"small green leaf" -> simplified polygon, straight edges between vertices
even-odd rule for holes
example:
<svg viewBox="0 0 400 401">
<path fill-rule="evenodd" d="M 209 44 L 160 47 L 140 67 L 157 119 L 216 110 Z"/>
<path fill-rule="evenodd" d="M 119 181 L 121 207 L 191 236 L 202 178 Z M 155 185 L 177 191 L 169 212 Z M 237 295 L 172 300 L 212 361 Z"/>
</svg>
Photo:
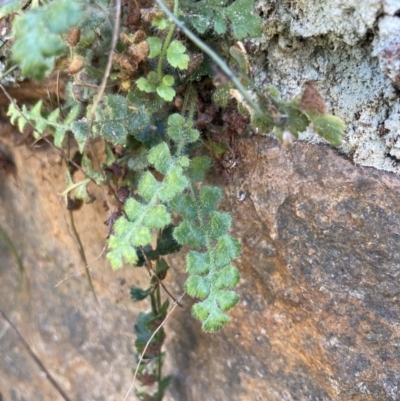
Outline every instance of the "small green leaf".
<svg viewBox="0 0 400 401">
<path fill-rule="evenodd" d="M 213 211 L 210 216 L 210 221 L 208 225 L 207 230 L 210 239 L 215 240 L 224 234 L 231 227 L 232 219 L 231 214 L 224 212 Z"/>
<path fill-rule="evenodd" d="M 81 109 L 80 104 L 76 104 L 76 105 L 72 107 L 72 108 L 64 120 L 64 124 L 68 124 L 69 125 L 73 123 L 77 118 Z"/>
<path fill-rule="evenodd" d="M 237 258 L 239 255 L 241 250 L 241 246 L 239 241 L 229 235 L 223 235 L 218 241 L 218 243 L 214 253 L 215 259 L 215 263 L 218 267 L 222 267 L 226 265 L 233 259 Z"/>
<path fill-rule="evenodd" d="M 126 202 L 124 208 L 126 214 L 129 220 L 133 222 L 142 215 L 145 209 L 145 206 L 140 203 L 133 198 L 129 198 Z"/>
<path fill-rule="evenodd" d="M 134 230 L 134 224 L 126 219 L 123 215 L 116 220 L 116 221 L 113 226 L 114 230 L 118 237 L 122 239 L 122 238 L 126 237 L 129 233 L 130 232 Z"/>
<path fill-rule="evenodd" d="M 67 32 L 72 26 L 76 26 L 82 18 L 83 14 L 80 1 L 68 0 L 60 0 L 46 4 L 41 7 L 29 9 L 19 16 L 15 15 L 13 25 L 14 43 L 12 49 L 12 57 L 21 66 L 21 71 L 23 76 L 40 80 L 54 68 L 54 58 L 67 51 L 66 46 L 60 38 L 60 34 Z"/>
<path fill-rule="evenodd" d="M 194 316 L 198 319 L 202 321 L 206 320 L 210 313 L 214 305 L 214 301 L 210 300 L 210 298 L 209 298 L 205 300 L 197 303 L 192 307 L 192 312 Z"/>
<path fill-rule="evenodd" d="M 86 118 L 76 121 L 74 121 L 71 125 L 71 129 L 74 134 L 76 140 L 78 144 L 79 150 L 82 154 L 83 153 L 86 142 L 89 132 L 89 127 Z"/>
<path fill-rule="evenodd" d="M 197 182 L 203 181 L 205 177 L 205 173 L 210 167 L 212 162 L 211 158 L 210 158 L 206 156 L 197 156 L 192 159 L 189 167 L 187 171 L 187 175 L 192 181 Z"/>
<path fill-rule="evenodd" d="M 173 232 L 175 228 L 175 226 L 171 224 L 169 225 L 163 229 L 161 235 L 158 236 L 157 241 L 157 251 L 160 255 L 164 255 L 171 254 L 177 252 L 181 249 L 182 245 L 178 244 L 174 237 L 173 236 Z"/>
<path fill-rule="evenodd" d="M 156 272 L 157 276 L 161 279 L 164 279 L 166 276 L 167 272 L 169 269 L 169 267 L 167 263 L 164 258 L 159 258 L 161 259 L 157 260 L 156 267 Z"/>
<path fill-rule="evenodd" d="M 169 201 L 174 198 L 176 194 L 182 191 L 187 187 L 189 183 L 187 179 L 183 173 L 182 167 L 176 164 L 169 169 L 169 170 L 164 180 L 163 187 L 159 193 L 159 197 L 161 201 Z"/>
<path fill-rule="evenodd" d="M 153 287 L 151 287 L 146 290 L 136 286 L 132 286 L 130 291 L 131 297 L 132 300 L 136 301 L 140 301 L 144 299 L 150 295 L 153 290 Z"/>
<path fill-rule="evenodd" d="M 173 40 L 168 48 L 167 53 L 167 59 L 170 64 L 174 67 L 176 67 L 182 70 L 187 69 L 190 59 L 188 55 L 184 54 L 186 52 L 186 48 L 181 41 L 177 40 Z"/>
<path fill-rule="evenodd" d="M 184 118 L 179 114 L 175 113 L 175 114 L 170 115 L 168 119 L 168 123 L 169 127 L 167 131 L 168 136 L 173 140 L 177 142 L 181 140 L 183 135 L 184 127 L 186 122 Z"/>
<path fill-rule="evenodd" d="M 149 202 L 153 197 L 157 191 L 160 185 L 153 175 L 149 172 L 145 172 L 142 177 L 139 183 L 138 190 L 138 194 L 148 201 Z"/>
<path fill-rule="evenodd" d="M 177 164 L 178 162 L 180 166 L 184 167 L 188 167 L 190 165 L 190 161 L 189 157 L 185 156 L 180 156 L 182 157 L 177 158 Z"/>
<path fill-rule="evenodd" d="M 340 146 L 342 142 L 344 135 L 345 125 L 343 121 L 339 118 L 335 116 L 328 114 L 320 114 L 315 112 L 307 111 L 306 113 L 310 119 L 317 133 L 331 144 L 334 146 Z"/>
<path fill-rule="evenodd" d="M 226 324 L 230 322 L 230 318 L 225 314 L 216 306 L 212 308 L 209 315 L 202 325 L 202 330 L 206 332 L 215 332 L 219 330 Z"/>
<path fill-rule="evenodd" d="M 222 15 L 216 15 L 216 17 L 214 23 L 214 29 L 217 34 L 221 35 L 225 33 L 227 29 L 227 26 Z"/>
<path fill-rule="evenodd" d="M 190 22 L 197 31 L 201 34 L 205 33 L 209 28 L 210 21 L 212 21 L 214 14 L 212 10 L 206 7 L 202 7 L 202 8 L 199 7 L 197 11 L 197 12 L 192 15 L 191 14 Z M 207 4 L 208 3 L 203 4 L 206 6 Z"/>
<path fill-rule="evenodd" d="M 193 201 L 189 195 L 183 193 L 179 193 L 171 200 L 170 205 L 171 209 L 173 212 L 181 214 L 184 219 L 189 220 L 194 220 L 197 216 L 196 208 Z"/>
<path fill-rule="evenodd" d="M 208 274 L 210 270 L 210 261 L 208 253 L 201 253 L 194 251 L 190 251 L 187 256 L 186 261 L 186 271 L 191 275 L 199 275 L 197 276 Z"/>
<path fill-rule="evenodd" d="M 170 85 L 165 84 L 164 79 L 163 82 L 158 86 L 156 90 L 159 96 L 165 100 L 166 101 L 172 101 L 175 96 L 176 93 L 174 89 L 172 89 Z"/>
<path fill-rule="evenodd" d="M 222 311 L 226 312 L 227 311 L 236 305 L 239 300 L 239 297 L 235 292 L 231 291 L 219 291 L 216 296 L 217 305 L 218 304 Z"/>
<path fill-rule="evenodd" d="M 216 273 L 214 279 L 214 284 L 215 288 L 220 289 L 226 289 L 235 287 L 238 283 L 240 279 L 240 275 L 238 271 L 234 266 L 228 265 Z"/>
<path fill-rule="evenodd" d="M 170 26 L 170 23 L 168 18 L 161 17 L 157 17 L 152 20 L 151 24 L 161 30 L 163 30 L 169 26 Z"/>
<path fill-rule="evenodd" d="M 143 128 L 149 125 L 150 121 L 150 117 L 148 113 L 148 112 L 144 106 L 143 106 L 134 110 L 134 111 L 130 110 L 130 114 L 129 118 L 128 129 L 134 136 L 137 131 L 139 131 L 143 130 Z"/>
<path fill-rule="evenodd" d="M 174 233 L 174 237 L 178 243 L 182 244 L 186 244 L 194 248 L 199 248 L 203 246 L 205 242 L 204 234 L 202 232 L 201 228 L 197 226 L 191 222 L 184 220 L 179 226 L 175 228 Z"/>
<path fill-rule="evenodd" d="M 175 80 L 173 76 L 169 75 L 165 75 L 162 80 L 163 83 L 167 86 L 172 86 L 174 84 Z"/>
<path fill-rule="evenodd" d="M 170 215 L 167 211 L 165 206 L 163 205 L 157 205 L 149 211 L 144 223 L 147 227 L 151 229 L 158 228 L 162 228 L 171 223 L 171 217 Z"/>
<path fill-rule="evenodd" d="M 202 211 L 204 216 L 209 216 L 211 212 L 215 210 L 218 204 L 222 198 L 222 190 L 218 187 L 207 186 L 203 186 L 200 190 L 200 203 Z"/>
<path fill-rule="evenodd" d="M 156 56 L 160 55 L 162 47 L 162 42 L 160 38 L 156 37 L 149 37 L 147 40 L 149 45 L 150 51 L 149 56 L 147 57 L 151 58 L 158 57 Z"/>
<path fill-rule="evenodd" d="M 133 171 L 137 171 L 144 170 L 148 165 L 148 151 L 144 147 L 140 147 L 135 153 L 128 161 L 128 168 Z"/>
<path fill-rule="evenodd" d="M 187 280 L 185 284 L 185 289 L 187 293 L 191 296 L 196 298 L 203 299 L 207 297 L 209 295 L 210 291 L 210 281 L 208 277 L 196 276 L 190 276 Z"/>
<path fill-rule="evenodd" d="M 118 249 L 110 252 L 108 252 L 107 257 L 113 270 L 115 270 L 121 268 L 123 265 L 122 255 L 120 250 Z"/>
<path fill-rule="evenodd" d="M 128 244 L 124 244 L 123 246 L 119 248 L 123 257 L 124 261 L 129 264 L 135 266 L 138 260 L 138 257 L 136 251 L 133 247 Z"/>
<path fill-rule="evenodd" d="M 141 77 L 137 82 L 137 87 L 141 90 L 147 93 L 151 93 L 156 92 L 157 88 L 157 86 L 153 83 L 150 82 L 147 78 Z"/>
<path fill-rule="evenodd" d="M 138 247 L 147 245 L 147 244 L 151 243 L 152 239 L 152 236 L 149 229 L 146 227 L 135 227 L 132 231 L 131 239 L 131 243 L 134 247 Z"/>
<path fill-rule="evenodd" d="M 283 110 L 287 115 L 287 128 L 297 139 L 299 133 L 305 131 L 310 123 L 310 122 L 306 115 L 292 103 L 283 108 Z"/>
<path fill-rule="evenodd" d="M 257 15 L 253 15 L 254 9 L 254 0 L 251 1 L 247 0 L 237 0 L 232 4 L 226 8 L 226 14 L 230 21 L 234 35 L 236 39 L 241 40 L 247 37 L 253 37 L 253 38 L 261 36 L 262 30 L 261 32 L 262 21 L 261 17 Z"/>
<path fill-rule="evenodd" d="M 168 145 L 164 142 L 163 142 L 158 145 L 152 148 L 149 152 L 148 160 L 160 173 L 165 174 L 167 173 L 168 169 L 172 162 L 172 160 L 169 149 Z"/>
</svg>

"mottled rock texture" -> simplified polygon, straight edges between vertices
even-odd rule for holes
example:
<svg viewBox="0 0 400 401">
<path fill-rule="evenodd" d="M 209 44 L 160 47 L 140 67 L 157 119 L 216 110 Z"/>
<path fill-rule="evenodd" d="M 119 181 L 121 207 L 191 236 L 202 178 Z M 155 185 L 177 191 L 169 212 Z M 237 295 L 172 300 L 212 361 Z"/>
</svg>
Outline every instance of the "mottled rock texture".
<svg viewBox="0 0 400 401">
<path fill-rule="evenodd" d="M 199 323 L 190 316 L 190 299 L 184 299 L 185 309 L 175 311 L 167 326 L 167 369 L 174 377 L 166 401 L 304 401 L 400 401 L 400 202 L 400 185 L 398 160 L 399 136 L 398 42 L 400 21 L 398 1 L 317 1 L 262 1 L 257 4 L 265 19 L 264 34 L 256 43 L 254 76 L 259 85 L 276 85 L 286 99 L 300 94 L 306 80 L 315 80 L 332 113 L 343 118 L 347 125 L 346 140 L 340 152 L 322 144 L 299 142 L 285 152 L 272 137 L 237 137 L 236 145 L 242 156 L 230 183 L 224 186 L 226 197 L 222 207 L 234 214 L 233 234 L 243 243 L 243 252 L 237 264 L 242 276 L 238 291 L 242 299 L 232 313 L 232 323 L 217 335 L 202 334 Z M 104 208 L 105 193 L 93 189 L 98 200 L 74 213 L 76 224 L 86 250 L 100 306 L 96 304 L 87 283 L 66 210 L 59 197 L 64 188 L 65 171 L 61 158 L 51 148 L 33 152 L 22 147 L 13 150 L 17 174 L 0 172 L 0 226 L 11 238 L 22 258 L 25 272 L 21 283 L 14 257 L 5 241 L 0 238 L 0 307 L 13 321 L 32 348 L 72 400 L 123 400 L 131 381 L 131 370 L 135 365 L 133 325 L 142 305 L 133 303 L 129 298 L 129 286 L 146 285 L 149 277 L 141 269 L 127 268 L 112 272 L 102 254 L 108 229 L 102 223 L 109 214 Z M 13 331 L 0 320 L 0 399 L 5 401 L 62 400 L 26 351 Z M 172 268 L 166 283 L 175 296 L 182 294 L 185 277 L 182 255 L 170 258 Z M 317 142 L 311 131 L 303 136 L 308 141 Z M 364 167 L 356 164 L 373 166 L 390 172 Z M 219 184 L 225 183 L 214 174 Z"/>
<path fill-rule="evenodd" d="M 400 314 L 399 297 L 400 253 L 398 245 L 400 234 L 400 179 L 394 174 L 356 166 L 328 146 L 300 143 L 285 152 L 273 138 L 238 138 L 237 145 L 243 159 L 226 190 L 223 208 L 233 213 L 235 224 L 232 231 L 243 243 L 243 252 L 237 264 L 242 277 L 239 287 L 241 301 L 232 314 L 233 322 L 217 335 L 202 334 L 199 323 L 190 317 L 190 301 L 186 299 L 186 310 L 173 313 L 167 329 L 167 368 L 174 376 L 168 400 L 216 400 L 399 400 L 400 376 Z M 68 230 L 66 211 L 56 196 L 62 189 L 62 168 L 57 157 L 44 153 L 28 158 L 16 155 L 19 177 L 16 185 L 3 180 L 0 224 L 11 236 L 22 254 L 28 282 L 26 289 L 19 292 L 17 268 L 8 247 L 1 241 L 1 308 L 11 316 L 31 346 L 73 400 L 121 400 L 130 384 L 130 369 L 134 364 L 132 325 L 139 310 L 129 299 L 129 285 L 144 285 L 147 278 L 140 269 L 128 268 L 112 273 L 103 257 L 92 266 L 92 273 L 100 304 L 98 309 L 85 279 L 76 246 Z M 22 347 L 10 328 L 1 338 L 0 387 L 5 400 L 56 400 L 58 396 Z M 99 193 L 99 200 L 74 214 L 90 260 L 95 260 L 102 250 L 106 230 L 101 223 L 106 216 Z M 167 283 L 176 297 L 181 293 L 185 275 L 182 269 L 183 256 L 171 258 L 172 270 Z M 238 200 L 239 191 L 248 191 L 244 201 Z M 75 272 L 79 272 L 56 287 L 57 283 Z"/>
<path fill-rule="evenodd" d="M 400 193 L 400 180 L 394 175 L 356 166 L 327 146 L 298 143 L 290 150 L 282 151 L 276 140 L 249 138 L 241 141 L 239 147 L 244 158 L 240 169 L 243 176 L 227 189 L 224 207 L 234 214 L 235 226 L 233 230 L 244 246 L 239 266 L 242 276 L 240 287 L 241 303 L 233 312 L 234 322 L 219 335 L 210 338 L 203 334 L 199 336 L 187 329 L 188 319 L 181 320 L 173 347 L 178 363 L 190 367 L 191 385 L 185 387 L 188 371 L 175 371 L 187 393 L 174 393 L 176 399 L 241 400 L 400 400 L 400 314 L 399 299 L 400 252 L 398 247 L 400 220 L 398 201 Z M 237 200 L 238 188 L 248 191 L 247 198 L 241 202 Z M 183 353 L 182 347 L 191 349 L 193 353 Z"/>
<path fill-rule="evenodd" d="M 254 71 L 257 84 L 261 87 L 271 85 L 278 87 L 284 98 L 290 99 L 300 94 L 306 81 L 313 80 L 327 101 L 329 112 L 343 118 L 347 126 L 346 137 L 342 150 L 358 164 L 399 173 L 400 149 L 400 103 L 399 98 L 400 68 L 400 3 L 396 0 L 345 0 L 323 1 L 318 0 L 296 1 L 261 0 L 257 3 L 265 21 L 262 38 L 253 41 L 254 61 L 258 66 Z M 320 141 L 309 129 L 302 137 L 311 141 Z"/>
</svg>

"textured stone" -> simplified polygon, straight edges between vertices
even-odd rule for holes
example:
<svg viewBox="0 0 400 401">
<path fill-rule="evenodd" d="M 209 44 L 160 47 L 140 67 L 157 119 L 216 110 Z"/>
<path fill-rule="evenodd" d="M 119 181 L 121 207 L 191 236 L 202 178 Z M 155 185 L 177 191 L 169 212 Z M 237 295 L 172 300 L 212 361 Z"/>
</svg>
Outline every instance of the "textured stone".
<svg viewBox="0 0 400 401">
<path fill-rule="evenodd" d="M 190 316 L 190 301 L 184 298 L 185 310 L 176 309 L 167 325 L 167 371 L 174 375 L 166 401 L 235 400 L 398 400 L 400 383 L 399 276 L 400 178 L 389 173 L 356 166 L 329 146 L 298 143 L 285 152 L 272 137 L 238 138 L 237 146 L 242 156 L 231 185 L 225 187 L 226 195 L 222 207 L 234 214 L 233 234 L 243 243 L 243 251 L 237 265 L 241 273 L 239 292 L 241 300 L 232 313 L 232 323 L 215 335 L 202 333 L 198 322 Z M 72 400 L 122 400 L 131 382 L 131 369 L 134 365 L 133 324 L 143 303 L 135 305 L 129 298 L 129 286 L 146 284 L 148 277 L 141 269 L 128 268 L 112 272 L 103 256 L 91 267 L 94 283 L 101 304 L 98 309 L 88 288 L 77 249 L 68 229 L 66 210 L 58 196 L 63 190 L 63 166 L 58 155 L 49 151 L 32 154 L 20 150 L 14 156 L 19 178 L 2 180 L 0 225 L 13 240 L 23 258 L 27 284 L 20 290 L 15 261 L 4 241 L 0 241 L 2 258 L 0 306 L 13 320 L 30 345 Z M 55 400 L 60 398 L 26 352 L 12 330 L 8 329 L 1 337 L 0 387 L 4 400 Z M 74 213 L 90 261 L 96 260 L 104 245 L 106 230 L 102 223 L 107 216 L 103 206 L 103 193 L 97 192 L 98 201 Z M 175 297 L 181 294 L 186 276 L 183 270 L 184 255 L 169 258 L 172 269 L 166 283 Z"/>
<path fill-rule="evenodd" d="M 185 401 L 255 400 L 278 401 L 312 400 L 329 401 L 400 400 L 399 258 L 399 211 L 400 180 L 395 174 L 357 166 L 353 162 L 399 173 L 399 101 L 396 87 L 398 60 L 390 55 L 397 54 L 399 1 L 264 1 L 257 3 L 264 16 L 263 37 L 255 42 L 260 50 L 253 56 L 255 81 L 259 86 L 276 85 L 286 100 L 300 94 L 306 81 L 315 80 L 331 112 L 347 121 L 346 140 L 341 150 L 348 154 L 348 159 L 330 147 L 303 142 L 284 152 L 274 139 L 255 137 L 238 139 L 237 145 L 242 157 L 231 184 L 225 187 L 226 197 L 222 206 L 234 214 L 233 234 L 242 240 L 243 252 L 237 264 L 242 276 L 239 288 L 241 301 L 232 313 L 232 323 L 216 336 L 202 333 L 198 322 L 190 316 L 190 301 L 185 299 L 185 310 L 176 309 L 167 326 L 167 370 L 174 375 L 166 400 Z M 126 268 L 113 273 L 101 253 L 108 233 L 103 223 L 109 213 L 103 209 L 104 193 L 94 190 L 98 201 L 74 213 L 90 263 L 93 279 L 100 303 L 97 307 L 84 276 L 78 251 L 69 231 L 68 215 L 58 195 L 64 190 L 64 171 L 60 156 L 49 150 L 32 153 L 22 149 L 15 152 L 16 175 L 0 176 L 0 226 L 8 233 L 22 256 L 25 272 L 22 290 L 14 258 L 5 242 L 0 239 L 0 306 L 12 319 L 30 345 L 72 400 L 122 400 L 131 383 L 131 368 L 135 366 L 133 324 L 142 305 L 129 300 L 129 286 L 147 284 L 148 276 L 140 269 Z M 12 329 L 0 332 L 0 390 L 3 400 L 57 400 L 61 398 L 24 349 Z M 182 294 L 184 281 L 183 256 L 170 257 L 172 268 L 166 283 L 175 296 Z M 319 142 L 310 130 L 302 136 L 306 141 Z"/>
<path fill-rule="evenodd" d="M 110 400 L 123 399 L 131 380 L 131 370 L 134 365 L 134 343 L 133 324 L 140 309 L 129 298 L 129 285 L 141 285 L 141 280 L 148 278 L 139 269 L 127 268 L 113 273 L 104 257 L 100 257 L 106 240 L 107 228 L 102 222 L 108 217 L 103 205 L 104 193 L 91 188 L 98 199 L 94 204 L 85 206 L 74 214 L 77 228 L 83 241 L 100 304 L 98 308 L 88 286 L 75 240 L 72 236 L 68 213 L 60 195 L 65 188 L 65 166 L 60 156 L 53 150 L 31 152 L 24 148 L 15 151 L 15 163 L 17 167 L 17 177 L 1 175 L 0 194 L 0 226 L 14 243 L 22 259 L 24 268 L 24 278 L 22 284 L 14 257 L 4 240 L 0 237 L 1 264 L 0 269 L 0 308 L 11 319 L 37 355 L 72 400 Z M 59 395 L 23 347 L 19 339 L 0 316 L 0 331 L 0 391 L 4 401 L 61 400 Z"/>
<path fill-rule="evenodd" d="M 261 88 L 272 85 L 278 88 L 284 99 L 291 99 L 301 94 L 307 81 L 317 81 L 317 87 L 327 104 L 329 113 L 337 115 L 346 122 L 346 137 L 341 149 L 358 164 L 400 173 L 399 150 L 400 124 L 398 88 L 400 66 L 397 55 L 400 44 L 400 20 L 399 15 L 400 5 L 397 0 L 363 0 L 323 0 L 282 2 L 274 0 L 256 2 L 264 17 L 263 34 L 261 38 L 253 40 L 253 49 L 258 48 L 253 57 L 253 71 L 257 85 Z M 309 128 L 305 133 L 301 134 L 302 139 L 313 142 L 322 142 Z"/>
<path fill-rule="evenodd" d="M 289 151 L 282 151 L 276 140 L 253 138 L 241 140 L 239 147 L 243 160 L 233 184 L 227 190 L 223 207 L 234 214 L 234 231 L 244 246 L 238 266 L 242 277 L 240 284 L 241 303 L 232 311 L 233 321 L 219 335 L 209 336 L 197 332 L 188 314 L 183 320 L 177 313 L 169 328 L 175 331 L 171 344 L 174 354 L 176 380 L 173 387 L 175 400 L 266 400 L 270 401 L 293 400 L 399 400 L 400 378 L 400 314 L 399 299 L 400 252 L 398 247 L 400 220 L 398 199 L 400 195 L 400 180 L 394 175 L 356 166 L 328 146 L 297 143 Z M 240 190 L 248 192 L 246 199 L 240 203 L 237 195 Z"/>
</svg>

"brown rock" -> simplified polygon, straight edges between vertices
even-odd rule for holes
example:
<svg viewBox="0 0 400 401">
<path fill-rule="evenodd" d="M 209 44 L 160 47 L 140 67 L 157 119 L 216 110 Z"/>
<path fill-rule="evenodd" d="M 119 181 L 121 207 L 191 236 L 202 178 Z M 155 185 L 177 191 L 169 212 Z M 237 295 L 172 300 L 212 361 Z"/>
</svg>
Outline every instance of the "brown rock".
<svg viewBox="0 0 400 401">
<path fill-rule="evenodd" d="M 210 337 L 197 331 L 196 323 L 192 329 L 188 313 L 183 320 L 178 314 L 168 328 L 175 331 L 171 347 L 174 351 L 174 372 L 177 376 L 173 390 L 174 400 L 266 400 L 270 401 L 293 400 L 399 400 L 400 374 L 399 286 L 397 280 L 400 273 L 400 253 L 398 245 L 400 221 L 400 179 L 393 175 L 368 168 L 357 167 L 330 147 L 297 143 L 289 150 L 283 151 L 277 141 L 252 137 L 241 141 L 239 146 L 243 161 L 233 185 L 227 188 L 224 208 L 233 213 L 235 225 L 232 232 L 241 239 L 243 250 L 238 266 L 241 273 L 240 291 L 241 301 L 232 313 L 233 321 L 219 334 Z M 241 203 L 237 197 L 247 190 L 247 196 Z"/>
<path fill-rule="evenodd" d="M 174 376 L 166 400 L 185 401 L 324 400 L 398 400 L 400 383 L 399 275 L 400 179 L 394 175 L 368 168 L 357 167 L 330 147 L 299 143 L 285 151 L 272 138 L 252 137 L 240 139 L 237 144 L 242 157 L 222 206 L 234 214 L 233 234 L 242 239 L 243 251 L 237 265 L 242 274 L 239 289 L 241 300 L 231 313 L 233 322 L 216 335 L 202 333 L 198 322 L 190 316 L 190 302 L 186 297 L 186 310 L 175 309 L 166 328 L 167 369 Z M 94 284 L 100 303 L 98 310 L 87 285 L 75 243 L 68 233 L 66 212 L 56 195 L 63 190 L 63 167 L 57 154 L 49 153 L 29 157 L 16 153 L 15 158 L 19 179 L 19 189 L 10 182 L 2 182 L 0 224 L 13 240 L 22 256 L 29 286 L 18 292 L 18 273 L 10 249 L 1 241 L 0 306 L 14 321 L 33 348 L 72 400 L 122 400 L 131 381 L 131 368 L 135 366 L 133 325 L 141 304 L 134 304 L 129 298 L 129 287 L 136 284 L 145 287 L 149 277 L 140 269 L 128 268 L 113 272 L 102 258 L 91 267 Z M 0 388 L 5 400 L 25 399 L 58 400 L 58 396 L 9 329 L 0 340 Z M 100 190 L 93 205 L 85 205 L 74 215 L 90 261 L 94 261 L 101 252 L 108 229 L 101 223 L 108 217 L 102 206 L 104 195 Z M 166 282 L 173 295 L 180 296 L 185 278 L 181 255 L 170 258 L 171 270 Z"/>
</svg>

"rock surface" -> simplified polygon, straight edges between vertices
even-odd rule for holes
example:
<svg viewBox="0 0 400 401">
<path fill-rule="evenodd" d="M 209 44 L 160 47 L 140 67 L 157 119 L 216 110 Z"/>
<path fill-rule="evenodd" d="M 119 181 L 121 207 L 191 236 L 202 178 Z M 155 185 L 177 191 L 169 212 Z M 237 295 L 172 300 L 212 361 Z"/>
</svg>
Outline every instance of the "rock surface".
<svg viewBox="0 0 400 401">
<path fill-rule="evenodd" d="M 285 152 L 273 138 L 238 138 L 237 145 L 243 159 L 226 191 L 223 208 L 233 213 L 235 224 L 232 231 L 243 243 L 243 252 L 237 264 L 242 277 L 239 287 L 241 302 L 232 312 L 232 323 L 216 336 L 202 333 L 198 322 L 191 318 L 188 298 L 185 311 L 174 311 L 167 328 L 167 369 L 174 377 L 167 400 L 185 401 L 254 400 L 399 400 L 400 376 L 400 315 L 399 296 L 400 252 L 397 245 L 400 234 L 400 179 L 393 174 L 356 166 L 328 146 L 298 143 Z M 62 190 L 61 174 L 63 170 L 56 155 L 50 154 L 26 158 L 17 153 L 16 159 L 19 175 L 17 185 L 3 180 L 0 225 L 9 234 L 22 254 L 29 285 L 22 292 L 18 291 L 18 274 L 13 257 L 5 243 L 1 242 L 1 309 L 10 316 L 32 347 L 72 400 L 118 400 L 123 398 L 130 384 L 134 355 L 132 326 L 139 309 L 129 299 L 129 286 L 145 283 L 147 278 L 140 269 L 128 268 L 113 273 L 102 256 L 91 268 L 100 304 L 98 309 L 82 272 L 76 245 L 68 232 L 65 209 L 55 195 Z M 8 329 L 1 337 L 0 387 L 4 400 L 56 400 L 60 398 L 26 352 L 12 330 Z M 74 213 L 90 261 L 95 260 L 102 251 L 106 230 L 101 223 L 106 216 L 99 193 L 97 202 Z M 182 269 L 182 256 L 171 258 L 172 270 L 167 283 L 174 295 L 181 294 L 185 275 Z M 244 190 L 248 194 L 242 202 L 237 199 Z M 79 272 L 56 287 L 60 280 Z"/>
<path fill-rule="evenodd" d="M 271 1 L 259 0 L 258 7 L 265 19 L 264 35 L 256 44 L 254 76 L 258 85 L 276 85 L 286 99 L 300 94 L 306 81 L 315 80 L 332 113 L 344 119 L 348 128 L 342 149 L 348 156 L 317 142 L 311 130 L 302 137 L 310 142 L 300 142 L 284 152 L 272 137 L 237 137 L 237 146 L 242 156 L 230 185 L 225 186 L 226 197 L 222 207 L 235 215 L 232 233 L 242 241 L 243 252 L 237 264 L 242 276 L 239 288 L 241 301 L 232 313 L 232 323 L 216 336 L 202 333 L 198 322 L 190 316 L 190 300 L 185 300 L 186 310 L 176 310 L 167 324 L 167 371 L 174 375 L 166 401 L 251 401 L 291 401 L 304 400 L 337 401 L 400 401 L 400 253 L 398 245 L 400 234 L 400 180 L 395 173 L 400 173 L 400 104 L 398 94 L 400 7 L 397 0 Z M 72 400 L 122 401 L 131 383 L 131 370 L 135 365 L 133 325 L 140 310 L 147 305 L 135 304 L 128 298 L 131 285 L 146 285 L 148 277 L 141 269 L 127 268 L 112 272 L 102 253 L 108 229 L 103 224 L 108 215 L 103 204 L 107 194 L 94 190 L 97 201 L 73 213 L 84 244 L 100 306 L 90 292 L 66 210 L 58 196 L 64 189 L 64 167 L 60 157 L 50 149 L 33 153 L 21 147 L 14 155 L 18 175 L 5 175 L 0 164 L 0 226 L 10 237 L 22 258 L 24 271 L 22 284 L 14 257 L 4 238 L 0 238 L 0 308 L 11 318 L 33 350 Z M 61 400 L 60 396 L 33 361 L 14 332 L 0 318 L 0 401 Z M 174 256 L 167 284 L 174 296 L 182 294 L 185 278 L 182 256 Z M 375 166 L 384 171 L 355 165 Z"/>
<path fill-rule="evenodd" d="M 400 400 L 400 314 L 399 297 L 400 253 L 398 246 L 400 219 L 398 200 L 400 193 L 400 180 L 394 175 L 356 166 L 329 147 L 298 143 L 291 150 L 283 151 L 275 140 L 250 138 L 241 141 L 239 146 L 244 159 L 240 169 L 243 175 L 228 189 L 224 208 L 234 213 L 234 233 L 239 236 L 244 247 L 238 266 L 242 276 L 240 285 L 241 303 L 233 312 L 234 321 L 219 335 L 210 338 L 203 334 L 196 335 L 187 327 L 189 319 L 180 320 L 174 348 L 176 365 L 188 366 L 184 372 L 174 369 L 182 384 L 174 393 L 175 399 L 198 400 L 338 400 Z M 237 199 L 238 189 L 248 191 L 247 198 L 241 202 Z M 190 385 L 186 385 L 188 374 L 191 378 Z"/>
<path fill-rule="evenodd" d="M 318 89 L 327 102 L 329 112 L 338 116 L 346 122 L 347 130 L 342 150 L 358 164 L 399 173 L 400 149 L 400 106 L 399 93 L 400 71 L 400 5 L 398 0 L 365 0 L 293 1 L 262 0 L 256 2 L 264 17 L 263 36 L 259 39 L 253 40 L 252 50 L 256 52 L 253 57 L 255 81 L 260 88 L 272 85 L 278 88 L 284 99 L 291 99 L 301 94 L 306 81 L 316 81 Z M 316 142 L 321 140 L 310 129 L 301 137 L 309 141 Z"/>
</svg>

